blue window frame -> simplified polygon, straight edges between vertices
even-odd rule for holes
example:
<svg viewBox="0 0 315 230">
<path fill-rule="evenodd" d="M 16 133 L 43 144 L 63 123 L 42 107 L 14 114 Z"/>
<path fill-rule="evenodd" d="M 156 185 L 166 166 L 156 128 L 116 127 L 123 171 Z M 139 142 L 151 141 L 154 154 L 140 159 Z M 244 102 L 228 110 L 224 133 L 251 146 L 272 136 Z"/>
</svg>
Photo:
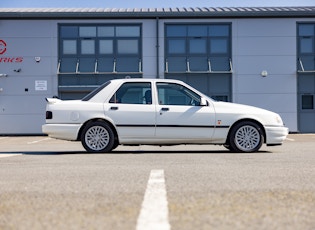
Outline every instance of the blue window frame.
<svg viewBox="0 0 315 230">
<path fill-rule="evenodd" d="M 131 77 L 142 77 L 142 28 L 141 24 L 129 23 L 131 24 L 59 24 L 59 50 L 57 71 L 58 75 L 59 93 L 59 97 L 63 99 L 77 99 L 81 98 L 99 85 L 111 79 L 124 77 L 127 75 Z"/>
<path fill-rule="evenodd" d="M 142 65 L 141 61 L 142 57 L 141 42 L 141 25 L 137 24 L 116 24 L 112 25 L 100 24 L 85 24 L 75 25 L 61 24 L 59 27 L 59 56 L 58 73 L 62 75 L 63 74 L 108 74 L 112 73 L 117 74 L 121 69 L 124 75 L 142 73 Z M 65 67 L 67 61 L 68 66 L 71 62 L 71 67 Z M 69 62 L 69 59 L 76 59 L 76 61 Z M 70 69 L 75 71 L 73 72 L 66 72 Z M 91 60 L 94 60 L 93 63 L 91 66 Z M 107 57 L 107 61 L 103 60 Z M 105 67 L 100 65 L 107 65 Z M 121 66 L 120 69 L 116 67 Z"/>
<path fill-rule="evenodd" d="M 297 36 L 298 56 L 297 65 L 299 74 L 300 73 L 315 73 L 315 23 L 298 23 L 297 28 Z"/>
<path fill-rule="evenodd" d="M 165 35 L 165 73 L 181 73 L 200 72 L 211 73 L 215 72 L 232 73 L 231 51 L 231 27 L 230 23 L 223 23 L 219 24 L 200 24 L 196 25 L 184 24 L 166 24 Z"/>
</svg>

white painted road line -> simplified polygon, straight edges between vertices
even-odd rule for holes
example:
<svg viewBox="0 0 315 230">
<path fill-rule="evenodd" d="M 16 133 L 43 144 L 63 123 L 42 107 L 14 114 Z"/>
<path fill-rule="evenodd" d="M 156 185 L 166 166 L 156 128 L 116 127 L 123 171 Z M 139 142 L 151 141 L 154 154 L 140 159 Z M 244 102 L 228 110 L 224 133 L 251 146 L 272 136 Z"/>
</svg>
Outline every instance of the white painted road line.
<svg viewBox="0 0 315 230">
<path fill-rule="evenodd" d="M 0 153 L 0 158 L 11 157 L 15 156 L 22 155 L 22 153 L 16 153 L 18 154 L 13 153 L 15 154 L 7 153 L 9 154 Z"/>
<path fill-rule="evenodd" d="M 27 144 L 34 144 L 44 141 L 52 139 L 49 137 L 47 138 L 42 139 L 35 141 L 27 142 Z"/>
<path fill-rule="evenodd" d="M 295 140 L 296 139 L 292 139 L 287 137 L 286 139 L 287 141 L 291 141 L 294 142 Z"/>
<path fill-rule="evenodd" d="M 168 205 L 166 189 L 164 174 L 164 170 L 151 170 L 150 176 L 148 182 L 143 201 L 141 209 L 137 222 L 136 230 L 170 230 L 171 228 L 168 217 Z"/>
</svg>

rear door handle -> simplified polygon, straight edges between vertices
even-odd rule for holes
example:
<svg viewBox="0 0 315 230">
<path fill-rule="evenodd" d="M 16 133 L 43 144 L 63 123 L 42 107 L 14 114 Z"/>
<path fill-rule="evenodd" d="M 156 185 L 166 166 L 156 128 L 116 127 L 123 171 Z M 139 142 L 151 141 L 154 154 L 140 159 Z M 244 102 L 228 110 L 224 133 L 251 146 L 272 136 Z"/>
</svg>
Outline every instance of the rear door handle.
<svg viewBox="0 0 315 230">
<path fill-rule="evenodd" d="M 165 108 L 165 107 L 160 110 L 164 111 L 169 111 L 169 108 Z"/>
<path fill-rule="evenodd" d="M 118 107 L 110 107 L 110 110 L 118 110 Z"/>
</svg>

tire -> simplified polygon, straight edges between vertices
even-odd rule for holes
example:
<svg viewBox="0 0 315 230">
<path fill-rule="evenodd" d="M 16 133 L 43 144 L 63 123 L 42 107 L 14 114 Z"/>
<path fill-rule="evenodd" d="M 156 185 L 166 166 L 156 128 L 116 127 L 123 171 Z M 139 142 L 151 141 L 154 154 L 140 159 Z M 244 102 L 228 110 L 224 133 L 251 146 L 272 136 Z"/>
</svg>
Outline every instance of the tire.
<svg viewBox="0 0 315 230">
<path fill-rule="evenodd" d="M 86 150 L 87 152 L 98 153 L 102 153 L 109 152 L 113 149 L 114 145 L 114 133 L 111 128 L 107 123 L 98 121 L 97 122 L 93 122 L 88 124 L 87 125 L 83 130 L 81 136 L 81 142 L 83 146 Z"/>
<path fill-rule="evenodd" d="M 261 147 L 264 141 L 264 138 L 263 133 L 259 125 L 253 122 L 249 121 L 245 121 L 237 124 L 232 128 L 229 138 L 229 144 L 231 151 L 236 152 L 246 152 L 248 153 L 253 152 L 257 152 Z"/>
</svg>

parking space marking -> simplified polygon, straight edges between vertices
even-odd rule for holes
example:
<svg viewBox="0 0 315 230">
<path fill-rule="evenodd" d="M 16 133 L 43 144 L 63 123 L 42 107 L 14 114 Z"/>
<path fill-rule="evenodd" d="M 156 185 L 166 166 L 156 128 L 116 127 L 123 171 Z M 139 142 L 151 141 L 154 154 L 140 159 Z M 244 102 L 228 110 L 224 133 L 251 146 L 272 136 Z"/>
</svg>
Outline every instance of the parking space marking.
<svg viewBox="0 0 315 230">
<path fill-rule="evenodd" d="M 11 157 L 15 156 L 22 155 L 22 153 L 13 153 L 15 154 L 7 153 L 9 154 L 0 153 L 0 158 Z"/>
<path fill-rule="evenodd" d="M 9 137 L 0 137 L 0 140 L 7 139 Z"/>
<path fill-rule="evenodd" d="M 291 142 L 295 141 L 295 139 L 289 138 L 287 136 L 286 140 L 289 141 L 293 141 Z"/>
<path fill-rule="evenodd" d="M 27 144 L 34 144 L 44 141 L 52 139 L 49 137 L 47 138 L 42 139 L 35 141 L 27 142 Z"/>
<path fill-rule="evenodd" d="M 151 170 L 150 175 L 145 193 L 144 198 L 139 216 L 137 222 L 136 230 L 170 230 L 171 228 L 169 223 L 168 212 L 168 205 L 166 187 L 165 183 L 164 170 Z"/>
</svg>

